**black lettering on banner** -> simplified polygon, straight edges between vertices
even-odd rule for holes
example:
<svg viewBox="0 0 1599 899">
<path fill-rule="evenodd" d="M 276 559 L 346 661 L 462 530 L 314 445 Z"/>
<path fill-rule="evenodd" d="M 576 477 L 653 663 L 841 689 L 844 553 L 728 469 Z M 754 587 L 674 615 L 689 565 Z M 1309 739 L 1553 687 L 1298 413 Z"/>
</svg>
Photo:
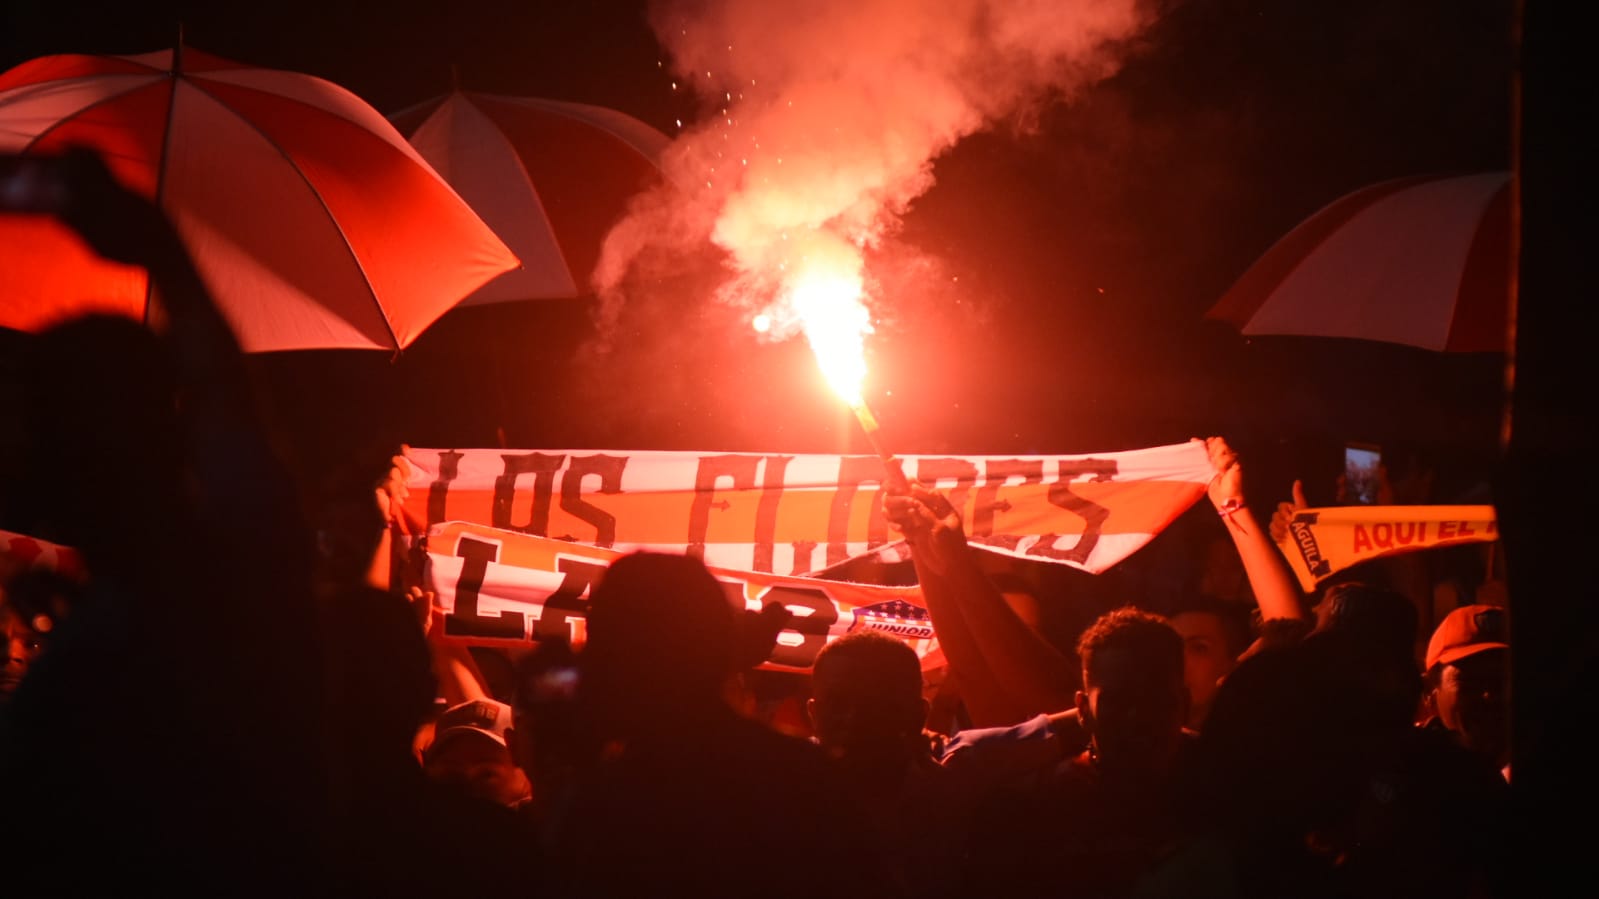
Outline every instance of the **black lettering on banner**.
<svg viewBox="0 0 1599 899">
<path fill-rule="evenodd" d="M 792 542 L 793 554 L 793 560 L 790 574 L 797 576 L 808 574 L 811 570 L 814 552 L 818 544 L 814 541 L 802 540 Z"/>
<path fill-rule="evenodd" d="M 1022 541 L 1023 537 L 1019 535 L 1007 534 L 992 534 L 980 538 L 973 535 L 971 539 L 984 545 L 998 547 L 1011 551 L 1015 551 Z"/>
<path fill-rule="evenodd" d="M 491 510 L 491 523 L 493 527 L 547 536 L 548 526 L 555 473 L 560 469 L 565 460 L 565 455 L 553 455 L 535 452 L 521 455 L 503 455 L 504 473 L 496 479 Z M 512 523 L 512 510 L 519 476 L 530 473 L 535 474 L 533 509 L 527 526 L 517 526 Z"/>
<path fill-rule="evenodd" d="M 791 646 L 777 643 L 767 660 L 774 664 L 793 667 L 810 667 L 827 641 L 828 635 L 839 617 L 837 607 L 822 590 L 786 585 L 769 587 L 758 596 L 760 603 L 778 602 L 794 613 L 783 631 L 800 634 L 801 643 Z M 742 604 L 744 595 L 741 585 L 726 585 L 737 588 L 738 601 Z"/>
<path fill-rule="evenodd" d="M 753 570 L 768 573 L 773 572 L 775 535 L 778 507 L 783 495 L 787 465 L 792 461 L 793 456 L 766 456 L 762 480 L 762 492 L 757 511 L 754 542 Z"/>
<path fill-rule="evenodd" d="M 1028 550 L 1028 554 L 1080 564 L 1088 558 L 1100 538 L 1104 524 L 1110 514 L 1108 509 L 1070 490 L 1070 481 L 1080 475 L 1091 474 L 1093 483 L 1110 481 L 1118 472 L 1118 464 L 1115 460 L 1088 459 L 1061 461 L 1059 479 L 1048 487 L 1048 498 L 1050 503 L 1082 517 L 1086 526 L 1075 545 L 1065 551 L 1053 546 L 1060 534 L 1044 534 L 1037 544 Z"/>
<path fill-rule="evenodd" d="M 955 480 L 957 484 L 949 491 L 948 498 L 954 508 L 963 512 L 971 487 L 976 483 L 978 476 L 977 466 L 968 460 L 960 458 L 925 458 L 917 460 L 915 478 L 935 487 L 942 481 Z"/>
<path fill-rule="evenodd" d="M 848 558 L 847 541 L 851 508 L 860 483 L 882 484 L 886 476 L 883 460 L 877 456 L 841 456 L 836 490 L 833 496 L 829 515 L 826 566 L 833 566 Z M 868 549 L 887 543 L 887 525 L 882 506 L 882 490 L 874 491 L 873 503 L 868 520 Z"/>
<path fill-rule="evenodd" d="M 427 503 L 427 519 L 430 526 L 446 520 L 446 508 L 449 485 L 458 475 L 459 462 L 465 455 L 455 450 L 440 452 L 438 459 L 438 475 L 430 485 Z"/>
<path fill-rule="evenodd" d="M 710 511 L 713 506 L 723 510 L 730 506 L 729 501 L 714 502 L 714 495 L 717 483 L 723 478 L 731 478 L 735 490 L 754 489 L 756 468 L 761 459 L 759 455 L 729 455 L 701 456 L 696 474 L 695 494 L 690 512 L 687 555 L 703 558 Z"/>
<path fill-rule="evenodd" d="M 489 563 L 497 561 L 499 545 L 462 536 L 458 541 L 456 554 L 464 560 L 461 574 L 456 584 L 454 608 L 444 619 L 445 633 L 451 636 L 459 636 L 525 639 L 525 615 L 518 612 L 504 612 L 490 616 L 482 614 L 479 609 L 479 596 Z"/>
<path fill-rule="evenodd" d="M 594 543 L 602 547 L 614 546 L 616 534 L 616 519 L 613 515 L 581 499 L 583 480 L 590 475 L 598 475 L 601 480 L 600 489 L 594 492 L 603 495 L 613 495 L 621 492 L 621 481 L 628 457 L 598 454 L 587 456 L 574 456 L 562 474 L 560 509 L 593 526 L 596 532 Z M 562 539 L 578 539 L 569 536 Z"/>
<path fill-rule="evenodd" d="M 607 567 L 605 563 L 570 557 L 557 559 L 557 570 L 564 576 L 561 586 L 544 600 L 540 614 L 534 625 L 534 639 L 555 639 L 571 641 L 573 637 L 570 620 L 586 616 L 588 601 L 584 595 Z"/>
<path fill-rule="evenodd" d="M 1290 532 L 1308 570 L 1313 577 L 1319 579 L 1331 573 L 1330 561 L 1323 557 L 1319 549 L 1319 544 L 1311 527 L 1318 523 L 1319 513 L 1307 513 L 1301 512 L 1296 514 L 1290 523 Z"/>
<path fill-rule="evenodd" d="M 1021 477 L 1023 485 L 1040 483 L 1042 479 L 1043 461 L 1038 459 L 1031 460 L 1011 459 L 987 459 L 985 463 L 984 485 L 978 490 L 972 518 L 971 535 L 978 539 L 990 537 L 993 533 L 995 512 L 1009 509 L 1008 503 L 997 501 L 998 490 L 1014 477 Z"/>
</svg>

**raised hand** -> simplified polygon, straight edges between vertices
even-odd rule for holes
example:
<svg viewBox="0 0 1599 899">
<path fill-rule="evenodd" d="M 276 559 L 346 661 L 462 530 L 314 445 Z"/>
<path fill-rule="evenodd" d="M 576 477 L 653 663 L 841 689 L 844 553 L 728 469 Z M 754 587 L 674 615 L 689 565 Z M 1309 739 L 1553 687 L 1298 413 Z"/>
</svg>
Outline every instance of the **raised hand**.
<svg viewBox="0 0 1599 899">
<path fill-rule="evenodd" d="M 1302 481 L 1296 479 L 1291 486 L 1292 501 L 1280 502 L 1273 514 L 1269 528 L 1271 538 L 1274 543 L 1281 543 L 1286 539 L 1290 522 L 1297 512 L 1309 507 L 1304 492 Z"/>
<path fill-rule="evenodd" d="M 402 533 L 409 532 L 402 512 L 409 496 L 409 488 L 408 484 L 411 474 L 411 467 L 406 454 L 409 447 L 402 446 L 400 452 L 391 458 L 391 466 L 384 480 L 375 490 L 375 501 L 385 523 L 399 528 Z"/>
<path fill-rule="evenodd" d="M 154 203 L 126 188 L 116 180 L 97 152 L 76 146 L 48 162 L 59 194 L 57 216 L 77 232 L 99 256 L 125 264 L 148 265 L 154 231 L 169 231 L 170 227 Z"/>
<path fill-rule="evenodd" d="M 914 553 L 938 573 L 946 573 L 954 553 L 966 550 L 966 540 L 959 512 L 942 493 L 917 484 L 904 484 L 904 492 L 895 492 L 891 487 L 884 499 L 885 517 L 889 523 L 902 532 L 911 544 Z"/>
<path fill-rule="evenodd" d="M 1242 468 L 1238 455 L 1222 437 L 1208 437 L 1204 442 L 1214 474 L 1207 487 L 1207 492 L 1212 502 L 1218 510 L 1240 507 L 1245 499 Z"/>
<path fill-rule="evenodd" d="M 442 635 L 442 620 L 435 610 L 436 598 L 435 593 L 420 586 L 411 586 L 406 593 L 406 597 L 424 635 L 431 640 Z"/>
<path fill-rule="evenodd" d="M 738 662 L 741 670 L 755 667 L 765 661 L 771 654 L 782 631 L 793 618 L 794 614 L 779 602 L 767 601 L 758 612 L 747 609 L 742 611 L 739 657 Z"/>
</svg>

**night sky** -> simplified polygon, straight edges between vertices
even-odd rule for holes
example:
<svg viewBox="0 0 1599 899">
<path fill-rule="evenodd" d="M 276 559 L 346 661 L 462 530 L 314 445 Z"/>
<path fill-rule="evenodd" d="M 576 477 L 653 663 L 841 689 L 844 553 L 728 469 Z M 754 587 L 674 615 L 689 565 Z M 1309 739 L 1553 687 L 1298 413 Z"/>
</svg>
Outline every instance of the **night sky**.
<svg viewBox="0 0 1599 899">
<path fill-rule="evenodd" d="M 872 264 L 907 288 L 885 302 L 869 389 L 896 452 L 1067 453 L 1128 449 L 1221 432 L 1244 450 L 1265 491 L 1285 493 L 1292 476 L 1305 475 L 1316 501 L 1345 439 L 1421 451 L 1467 487 L 1496 452 L 1500 360 L 1341 341 L 1242 337 L 1201 316 L 1254 260 L 1297 223 L 1342 194 L 1389 177 L 1508 169 L 1511 143 L 1512 4 L 1504 0 L 1284 3 L 1194 0 L 1170 4 L 1119 73 L 1070 103 L 1045 107 L 1032 130 L 978 134 L 937 160 L 936 181 Z M 307 458 L 390 441 L 446 446 L 518 447 L 843 452 L 867 449 L 798 344 L 761 346 L 727 310 L 681 298 L 629 306 L 621 351 L 601 361 L 592 357 L 589 301 L 526 303 L 451 312 L 397 359 L 363 352 L 279 354 L 256 359 L 274 414 Z M 674 90 L 640 2 L 516 3 L 502 1 L 213 4 L 8 0 L 0 50 L 4 67 L 50 52 L 142 52 L 170 45 L 180 19 L 191 46 L 240 61 L 313 73 L 345 86 L 387 113 L 447 90 L 452 65 L 466 88 L 609 105 L 669 132 L 698 113 L 691 97 Z"/>
</svg>

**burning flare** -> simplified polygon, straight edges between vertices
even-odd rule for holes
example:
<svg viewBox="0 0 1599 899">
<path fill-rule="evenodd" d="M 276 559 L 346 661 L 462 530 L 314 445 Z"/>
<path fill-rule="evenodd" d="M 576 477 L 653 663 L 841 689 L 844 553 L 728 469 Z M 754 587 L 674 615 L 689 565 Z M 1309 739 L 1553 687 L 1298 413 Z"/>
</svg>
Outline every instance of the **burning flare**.
<svg viewBox="0 0 1599 899">
<path fill-rule="evenodd" d="M 790 279 L 780 302 L 784 308 L 776 315 L 771 312 L 759 314 L 753 324 L 757 331 L 768 333 L 774 317 L 791 322 L 805 335 L 824 377 L 832 389 L 853 411 L 872 447 L 887 465 L 892 466 L 892 457 L 880 443 L 876 417 L 865 400 L 863 391 L 867 370 L 864 351 L 864 338 L 873 331 L 859 265 L 830 266 L 814 263 Z"/>
<path fill-rule="evenodd" d="M 787 299 L 829 385 L 852 409 L 864 406 L 863 388 L 867 370 L 864 354 L 864 337 L 872 331 L 870 315 L 863 301 L 862 283 L 859 276 L 825 272 L 807 272 L 795 280 Z"/>
</svg>

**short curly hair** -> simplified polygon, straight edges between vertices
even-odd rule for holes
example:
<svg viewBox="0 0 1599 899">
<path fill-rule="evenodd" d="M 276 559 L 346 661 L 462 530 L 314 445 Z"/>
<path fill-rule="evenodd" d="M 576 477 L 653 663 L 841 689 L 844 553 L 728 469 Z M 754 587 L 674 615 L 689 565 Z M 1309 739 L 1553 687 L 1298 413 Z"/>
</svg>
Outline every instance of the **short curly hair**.
<svg viewBox="0 0 1599 899">
<path fill-rule="evenodd" d="M 921 699 L 922 677 L 920 661 L 913 650 L 902 640 L 881 632 L 867 629 L 851 632 L 827 644 L 818 654 L 812 668 L 813 679 L 826 679 L 838 663 L 849 660 L 855 664 L 855 681 L 850 685 L 853 693 L 878 696 L 913 703 Z"/>
<path fill-rule="evenodd" d="M 1110 650 L 1126 651 L 1140 660 L 1140 668 L 1153 677 L 1163 674 L 1181 678 L 1185 659 L 1183 639 L 1164 617 L 1129 606 L 1116 609 L 1103 615 L 1085 630 L 1077 643 L 1077 652 L 1082 665 L 1085 685 L 1099 682 L 1096 660 L 1099 655 Z"/>
</svg>

